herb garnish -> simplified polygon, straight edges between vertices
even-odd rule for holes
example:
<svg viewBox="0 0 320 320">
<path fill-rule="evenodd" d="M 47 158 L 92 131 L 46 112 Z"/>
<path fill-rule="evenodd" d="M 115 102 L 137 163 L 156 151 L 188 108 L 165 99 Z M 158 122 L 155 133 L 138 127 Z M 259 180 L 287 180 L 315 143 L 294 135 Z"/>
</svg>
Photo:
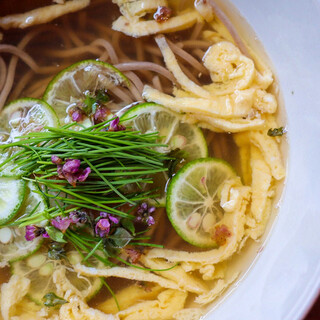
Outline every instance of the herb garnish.
<svg viewBox="0 0 320 320">
<path fill-rule="evenodd" d="M 54 227 L 52 226 L 47 226 L 45 228 L 48 234 L 53 241 L 61 243 L 66 243 L 66 240 L 64 238 L 63 233 Z"/>
<path fill-rule="evenodd" d="M 272 137 L 281 136 L 286 133 L 286 131 L 284 127 L 280 127 L 278 128 L 273 128 L 275 129 L 270 128 L 267 133 L 269 137 L 270 136 Z"/>
<path fill-rule="evenodd" d="M 68 301 L 62 298 L 57 296 L 54 292 L 49 292 L 43 297 L 44 305 L 47 307 L 54 307 L 62 305 L 68 303 Z"/>
<path fill-rule="evenodd" d="M 64 248 L 64 244 L 56 242 L 49 243 L 48 258 L 54 260 L 58 260 L 65 259 L 66 257 L 66 252 Z"/>
<path fill-rule="evenodd" d="M 89 92 L 85 94 L 85 99 L 81 102 L 80 102 L 73 106 L 68 111 L 69 115 L 73 121 L 80 122 L 84 120 L 84 117 L 91 117 L 94 123 L 98 123 L 102 122 L 106 120 L 107 116 L 111 114 L 110 110 L 106 106 L 110 99 L 106 91 L 102 89 L 99 89 L 92 93 Z"/>
<path fill-rule="evenodd" d="M 99 90 L 98 90 L 93 94 L 89 94 L 91 93 L 86 94 L 86 97 L 84 101 L 83 111 L 88 115 L 95 114 L 98 108 L 102 106 L 103 104 L 107 103 L 110 99 L 106 91 L 105 91 L 101 89 Z"/>
<path fill-rule="evenodd" d="M 154 224 L 153 214 L 156 208 L 147 206 L 146 200 L 157 197 L 156 190 L 144 191 L 141 185 L 153 183 L 152 175 L 167 171 L 168 163 L 172 163 L 174 157 L 157 152 L 157 148 L 166 146 L 157 142 L 159 138 L 157 133 L 142 134 L 137 131 L 128 130 L 119 122 L 119 118 L 115 118 L 77 131 L 71 129 L 76 123 L 59 128 L 46 127 L 44 132 L 32 132 L 27 135 L 18 137 L 16 142 L 5 145 L 0 145 L 0 149 L 19 148 L 25 151 L 16 153 L 10 159 L 22 172 L 22 179 L 35 182 L 40 189 L 34 191 L 40 193 L 47 198 L 51 205 L 49 209 L 21 217 L 9 224 L 21 227 L 26 227 L 30 229 L 30 240 L 41 235 L 51 238 L 56 243 L 48 252 L 53 260 L 64 256 L 63 243 L 70 242 L 83 256 L 83 264 L 92 257 L 108 266 L 115 266 L 115 260 L 123 262 L 118 255 L 128 245 L 159 247 L 159 245 L 144 242 L 150 238 L 135 230 L 135 223 L 141 224 L 146 228 Z M 43 221 L 49 221 L 48 225 L 40 230 L 35 226 Z M 131 209 L 127 212 L 122 209 L 122 205 L 130 205 Z M 149 269 L 130 264 L 140 269 Z M 7 161 L 0 164 L 0 169 Z M 135 188 L 129 187 L 135 184 Z"/>
</svg>

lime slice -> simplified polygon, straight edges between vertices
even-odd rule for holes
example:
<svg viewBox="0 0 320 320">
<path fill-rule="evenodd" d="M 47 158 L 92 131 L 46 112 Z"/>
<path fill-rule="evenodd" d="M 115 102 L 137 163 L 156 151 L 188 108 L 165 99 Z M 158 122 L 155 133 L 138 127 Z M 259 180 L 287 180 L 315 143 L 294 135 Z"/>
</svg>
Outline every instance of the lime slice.
<svg viewBox="0 0 320 320">
<path fill-rule="evenodd" d="M 26 190 L 26 183 L 22 180 L 10 178 L 5 178 L 1 177 L 0 180 L 0 226 L 11 220 L 18 212 L 21 206 L 25 196 Z"/>
<path fill-rule="evenodd" d="M 53 280 L 53 276 L 54 272 L 60 272 L 64 273 L 63 281 L 65 282 L 65 286 L 67 286 L 68 282 L 78 290 L 79 294 L 87 300 L 91 299 L 101 288 L 102 282 L 100 278 L 96 277 L 87 277 L 78 275 L 73 269 L 72 264 L 68 261 L 82 260 L 79 255 L 79 259 L 75 258 L 80 253 L 74 252 L 68 253 L 68 257 L 72 256 L 72 258 L 67 260 L 51 260 L 47 257 L 47 253 L 43 248 L 25 259 L 12 263 L 11 273 L 26 277 L 31 280 L 28 296 L 30 299 L 39 305 L 43 305 L 43 300 L 44 295 L 50 292 L 57 294 L 57 287 Z"/>
<path fill-rule="evenodd" d="M 27 241 L 25 238 L 25 228 L 13 227 L 6 226 L 0 229 L 0 264 L 8 264 L 6 263 L 22 259 L 30 255 L 40 248 L 43 240 L 41 237 L 36 238 L 32 241 Z M 19 215 L 28 215 L 31 213 L 35 214 L 43 211 L 48 207 L 45 200 L 40 194 L 33 192 L 37 190 L 37 186 L 33 183 L 29 182 L 27 186 L 26 198 L 21 207 L 19 211 Z"/>
<path fill-rule="evenodd" d="M 45 102 L 41 100 L 32 98 L 22 98 L 24 99 L 19 99 L 12 102 L 5 107 L 1 114 L 0 127 L 2 130 L 6 130 L 10 136 L 11 141 L 13 141 L 15 137 L 23 135 L 33 131 L 38 131 L 42 130 L 44 126 L 58 127 L 59 123 L 56 114 L 52 108 Z"/>
<path fill-rule="evenodd" d="M 224 216 L 224 212 L 220 205 L 220 191 L 226 181 L 236 176 L 234 169 L 226 162 L 220 159 L 212 158 L 206 158 L 192 161 L 182 168 L 172 179 L 167 192 L 167 214 L 173 226 L 179 235 L 186 241 L 193 245 L 208 248 L 217 246 L 217 242 L 213 239 L 212 234 L 214 227 Z"/>
<path fill-rule="evenodd" d="M 104 62 L 93 60 L 84 60 L 72 65 L 58 73 L 49 84 L 44 94 L 44 100 L 48 102 L 56 111 L 62 125 L 73 121 L 68 115 L 68 110 L 71 108 L 83 103 L 86 99 L 88 95 L 94 95 L 97 90 L 110 91 L 112 92 L 112 88 L 119 85 L 129 86 L 129 81 L 120 71 L 110 64 Z"/>
<path fill-rule="evenodd" d="M 35 131 L 42 131 L 44 126 L 48 126 L 55 127 L 59 126 L 59 122 L 53 109 L 48 104 L 41 100 L 30 98 L 26 98 L 22 99 L 16 100 L 7 105 L 2 112 L 0 118 L 0 143 L 2 144 L 14 142 L 16 137 Z M 0 168 L 0 176 L 17 176 L 21 174 L 20 169 L 14 170 L 12 169 L 16 166 L 11 162 Z M 6 150 L 0 154 L 0 164 L 17 152 L 17 148 L 11 148 Z"/>
<path fill-rule="evenodd" d="M 122 115 L 121 120 L 125 125 L 143 133 L 154 132 L 158 132 L 161 138 L 159 142 L 168 145 L 167 147 L 158 148 L 158 151 L 164 153 L 169 153 L 176 149 L 182 150 L 185 164 L 195 159 L 203 158 L 208 156 L 208 150 L 206 142 L 202 132 L 199 128 L 194 125 L 183 123 L 182 119 L 182 115 L 171 111 L 163 106 L 152 103 L 144 103 L 134 107 Z M 160 173 L 154 176 L 154 182 L 151 188 L 160 188 L 161 196 L 153 204 L 160 206 L 165 206 L 165 202 L 166 196 L 165 187 L 169 179 L 168 173 Z"/>
</svg>

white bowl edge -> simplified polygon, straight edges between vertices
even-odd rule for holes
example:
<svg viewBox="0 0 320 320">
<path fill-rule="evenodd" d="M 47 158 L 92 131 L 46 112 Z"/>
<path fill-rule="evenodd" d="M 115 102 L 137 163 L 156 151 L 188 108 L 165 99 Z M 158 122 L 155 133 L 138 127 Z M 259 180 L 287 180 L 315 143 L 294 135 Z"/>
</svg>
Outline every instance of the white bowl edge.
<svg viewBox="0 0 320 320">
<path fill-rule="evenodd" d="M 320 176 L 318 160 L 320 155 L 320 102 L 315 85 L 319 82 L 320 61 L 318 57 L 320 46 L 320 4 L 318 0 L 308 1 L 298 0 L 294 1 L 278 0 L 261 1 L 233 0 L 233 4 L 237 7 L 241 14 L 250 25 L 262 43 L 276 71 L 285 105 L 288 119 L 288 137 L 290 148 L 288 166 L 288 176 L 279 214 L 272 229 L 266 246 L 245 276 L 229 294 L 209 314 L 205 319 L 232 320 L 297 320 L 303 318 L 318 294 L 320 287 L 320 249 L 319 242 L 320 210 L 319 202 L 320 190 Z M 222 5 L 228 7 L 228 2 L 224 1 Z"/>
</svg>

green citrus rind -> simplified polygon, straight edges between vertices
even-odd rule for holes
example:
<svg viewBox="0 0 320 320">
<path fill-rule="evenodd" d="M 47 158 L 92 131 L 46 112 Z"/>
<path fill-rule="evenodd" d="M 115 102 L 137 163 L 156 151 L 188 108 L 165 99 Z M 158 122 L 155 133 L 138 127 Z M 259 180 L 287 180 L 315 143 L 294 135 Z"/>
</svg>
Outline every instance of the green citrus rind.
<svg viewBox="0 0 320 320">
<path fill-rule="evenodd" d="M 208 213 L 210 209 L 203 208 L 208 198 L 217 201 L 211 207 L 210 214 L 216 215 L 219 208 L 219 189 L 224 182 L 235 177 L 236 173 L 230 164 L 221 159 L 213 158 L 205 158 L 192 161 L 184 166 L 172 179 L 167 191 L 167 201 L 166 208 L 168 217 L 172 225 L 181 238 L 192 245 L 203 248 L 212 248 L 217 247 L 217 243 L 212 237 L 210 232 L 204 232 L 201 228 L 193 230 L 187 225 L 191 215 L 199 214 L 201 219 Z M 201 222 L 199 220 L 199 226 L 202 226 Z M 210 170 L 210 177 L 208 173 Z"/>
<path fill-rule="evenodd" d="M 45 91 L 43 99 L 54 108 L 58 115 L 61 124 L 63 124 L 67 116 L 66 109 L 72 104 L 78 101 L 81 101 L 85 99 L 85 92 L 90 91 L 90 89 L 96 89 L 97 84 L 96 80 L 92 81 L 93 79 L 92 74 L 85 79 L 86 73 L 78 74 L 77 73 L 82 71 L 89 72 L 91 68 L 98 67 L 98 70 L 101 70 L 101 74 L 106 75 L 108 80 L 115 85 L 124 85 L 129 87 L 130 83 L 127 77 L 119 70 L 112 65 L 108 63 L 91 59 L 88 59 L 75 63 L 59 72 L 50 82 Z M 77 80 L 74 79 L 75 76 Z"/>
<path fill-rule="evenodd" d="M 24 259 L 36 252 L 38 250 L 39 250 L 43 242 L 43 238 L 40 237 L 36 238 L 32 241 L 27 241 L 25 238 L 25 228 L 21 228 L 13 226 L 11 227 L 6 227 L 11 229 L 13 239 L 8 244 L 4 244 L 0 242 L 0 262 L 11 263 Z M 37 205 L 37 208 L 34 213 L 42 212 L 44 210 L 48 207 L 46 200 L 41 194 L 31 192 L 39 188 L 32 182 L 28 182 L 27 185 L 26 195 L 17 215 L 17 216 L 21 216 L 25 214 L 30 214 L 34 209 Z M 43 223 L 46 224 L 46 221 Z"/>
<path fill-rule="evenodd" d="M 7 178 L 1 177 L 0 180 L 0 226 L 5 224 L 13 219 L 17 215 L 25 197 L 26 191 L 26 184 L 24 180 L 17 179 L 11 178 Z M 11 193 L 11 198 L 9 197 Z"/>
<path fill-rule="evenodd" d="M 139 130 L 143 133 L 152 131 L 154 132 L 158 131 L 160 137 L 164 137 L 164 141 L 160 141 L 161 143 L 165 142 L 170 147 L 157 150 L 166 153 L 173 149 L 174 149 L 174 143 L 170 145 L 176 136 L 182 136 L 178 133 L 185 133 L 186 145 L 180 149 L 187 151 L 187 156 L 185 160 L 186 163 L 199 158 L 204 158 L 208 156 L 208 150 L 206 141 L 201 129 L 194 125 L 183 123 L 181 114 L 174 112 L 163 106 L 155 103 L 143 103 L 133 107 L 122 115 L 120 119 L 123 124 L 135 130 Z M 158 184 L 162 184 L 162 196 L 154 200 L 150 200 L 150 203 L 158 207 L 164 207 L 166 202 L 166 197 L 164 189 L 168 179 L 168 177 L 162 177 L 162 172 L 155 177 L 155 179 L 160 180 Z M 143 122 L 142 116 L 150 114 L 155 118 L 157 113 L 160 114 L 162 111 L 165 115 L 162 117 L 167 118 L 167 122 L 162 124 L 152 120 Z M 170 139 L 166 141 L 168 135 L 172 135 Z M 139 121 L 142 120 L 140 124 L 135 124 L 136 121 Z M 173 131 L 171 125 L 174 124 Z M 150 122 L 153 123 L 152 128 Z"/>
<path fill-rule="evenodd" d="M 15 100 L 8 104 L 1 113 L 0 122 L 0 129 L 3 131 L 8 133 L 8 142 L 15 142 L 15 137 L 27 134 L 35 128 L 30 123 L 37 123 L 39 127 L 36 127 L 37 130 L 43 126 L 58 127 L 59 123 L 58 117 L 52 107 L 43 100 L 32 98 L 23 98 L 21 99 Z M 20 170 L 16 168 L 13 162 L 10 162 L 0 168 L 0 177 L 9 177 L 18 176 L 22 174 Z M 8 120 L 20 109 L 22 110 L 26 108 L 30 108 L 24 117 L 23 128 L 19 130 L 19 126 L 13 122 L 14 119 Z M 0 153 L 0 163 L 4 162 L 7 159 L 14 154 L 18 150 L 15 148 L 11 148 L 5 150 Z M 30 119 L 31 116 L 34 120 L 29 123 L 25 123 L 25 119 Z M 35 117 L 38 113 L 38 119 Z M 39 108 L 34 110 L 32 111 L 33 108 Z"/>
<path fill-rule="evenodd" d="M 48 124 L 46 125 L 53 127 L 58 127 L 59 125 L 59 121 L 57 117 L 57 115 L 53 108 L 46 102 L 40 99 L 32 98 L 22 98 L 13 101 L 6 105 L 1 113 L 1 119 L 0 126 L 3 130 L 2 122 L 3 123 L 7 120 L 2 116 L 7 116 L 9 112 L 14 112 L 18 109 L 22 107 L 31 107 L 37 104 L 41 105 L 41 106 L 45 112 L 49 115 L 48 119 L 50 120 Z"/>
</svg>

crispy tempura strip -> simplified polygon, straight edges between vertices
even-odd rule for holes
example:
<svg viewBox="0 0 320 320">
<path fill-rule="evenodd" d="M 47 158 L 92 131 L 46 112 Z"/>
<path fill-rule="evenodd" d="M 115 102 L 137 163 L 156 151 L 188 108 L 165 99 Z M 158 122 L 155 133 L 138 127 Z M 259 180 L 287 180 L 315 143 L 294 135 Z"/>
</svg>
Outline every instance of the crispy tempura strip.
<svg viewBox="0 0 320 320">
<path fill-rule="evenodd" d="M 210 5 L 206 0 L 195 0 L 194 3 L 195 8 L 207 22 L 211 22 L 215 17 L 215 15 L 213 9 Z"/>
<path fill-rule="evenodd" d="M 205 293 L 196 297 L 195 302 L 202 305 L 207 304 L 211 302 L 224 292 L 224 290 L 230 286 L 238 277 L 240 273 L 233 273 L 229 278 L 225 279 L 220 279 L 216 281 L 216 283 L 213 288 L 207 293 Z"/>
<path fill-rule="evenodd" d="M 155 39 L 157 44 L 159 47 L 162 53 L 166 66 L 172 73 L 175 77 L 177 81 L 181 86 L 185 90 L 194 94 L 200 97 L 206 98 L 210 98 L 211 94 L 200 86 L 195 83 L 186 76 L 181 69 L 174 54 L 170 48 L 164 36 L 157 36 Z"/>
<path fill-rule="evenodd" d="M 229 132 L 234 133 L 247 131 L 251 130 L 255 130 L 263 127 L 265 121 L 261 119 L 252 119 L 254 120 L 236 118 L 232 119 L 225 119 L 203 116 L 195 113 L 191 113 L 184 116 L 184 121 L 189 123 L 196 124 L 202 128 L 208 129 L 215 132 Z"/>
<path fill-rule="evenodd" d="M 72 0 L 66 2 L 63 4 L 55 4 L 44 7 L 38 8 L 25 13 L 9 15 L 4 17 L 0 17 L 0 27 L 4 29 L 17 28 L 25 28 L 33 25 L 45 23 L 68 13 L 77 11 L 82 9 L 86 7 L 90 4 L 90 0 Z"/>
<path fill-rule="evenodd" d="M 239 152 L 240 164 L 241 172 L 243 181 L 245 185 L 251 185 L 251 176 L 250 155 L 250 137 L 248 133 L 249 132 L 243 132 L 241 133 L 237 133 L 233 135 L 234 140 L 236 144 L 238 147 Z"/>
<path fill-rule="evenodd" d="M 203 58 L 204 66 L 210 71 L 210 75 L 213 83 L 205 87 L 210 93 L 217 95 L 223 95 L 232 93 L 236 90 L 241 90 L 249 88 L 254 80 L 255 72 L 254 62 L 243 54 L 241 52 L 234 44 L 226 41 L 222 41 L 209 47 Z"/>
<path fill-rule="evenodd" d="M 82 319 L 89 320 L 119 320 L 119 318 L 110 314 L 106 314 L 96 309 L 89 307 L 82 299 L 77 296 L 72 296 L 66 304 L 62 305 L 59 311 L 59 318 L 57 319 L 64 320 L 78 320 Z M 56 319 L 55 317 L 51 319 Z"/>
<path fill-rule="evenodd" d="M 177 312 L 173 315 L 173 319 L 178 320 L 197 320 L 202 318 L 204 312 L 202 309 L 198 308 L 186 308 Z"/>
<path fill-rule="evenodd" d="M 37 305 L 36 303 L 32 301 L 26 296 L 22 299 L 21 301 L 14 306 L 14 310 L 10 319 L 13 320 L 30 320 L 28 319 L 37 320 L 43 320 L 43 317 L 40 315 L 41 313 L 42 306 Z"/>
<path fill-rule="evenodd" d="M 139 303 L 123 311 L 118 312 L 117 315 L 121 320 L 150 320 L 171 319 L 175 313 L 183 308 L 187 297 L 187 293 L 185 292 L 169 289 L 164 291 L 159 294 L 156 300 L 147 301 Z"/>
<path fill-rule="evenodd" d="M 173 97 L 167 94 L 161 92 L 147 85 L 145 85 L 142 96 L 148 101 L 157 102 L 155 103 L 161 104 L 177 112 L 189 113 L 193 113 L 205 116 L 227 118 L 246 117 L 252 109 L 253 103 L 253 95 L 254 93 L 251 89 L 247 90 L 238 91 L 235 93 L 230 95 L 213 97 L 209 99 L 189 97 Z"/>
<path fill-rule="evenodd" d="M 131 267 L 123 267 L 101 268 L 93 268 L 78 264 L 74 266 L 75 271 L 80 273 L 80 274 L 93 276 L 94 277 L 116 277 L 128 279 L 133 280 L 151 282 L 156 283 L 165 288 L 180 290 L 179 286 L 175 282 L 171 281 L 147 271 L 138 269 Z"/>
<path fill-rule="evenodd" d="M 264 209 L 260 223 L 256 223 L 256 222 L 247 229 L 246 228 L 245 234 L 255 240 L 258 240 L 263 234 L 265 230 L 267 222 L 269 221 L 270 213 L 271 215 L 272 205 L 272 199 L 267 197 Z"/>
<path fill-rule="evenodd" d="M 163 272 L 156 272 L 166 278 L 171 280 L 178 284 L 181 289 L 191 292 L 199 294 L 208 291 L 206 284 L 202 281 L 191 275 L 185 272 L 181 266 L 177 266 L 170 270 Z M 141 258 L 141 262 L 146 266 L 153 269 L 165 269 L 170 267 L 174 264 L 163 261 L 165 260 L 153 259 L 143 256 Z"/>
<path fill-rule="evenodd" d="M 120 12 L 129 19 L 135 17 L 139 17 L 143 16 L 147 13 L 151 13 L 156 11 L 159 5 L 160 6 L 168 6 L 167 0 L 145 0 L 125 1 L 113 0 L 113 2 L 117 4 L 120 8 Z"/>
<path fill-rule="evenodd" d="M 124 33 L 130 36 L 136 37 L 140 37 L 149 35 L 153 34 L 162 33 L 173 32 L 185 29 L 190 27 L 198 21 L 202 19 L 196 10 L 190 11 L 189 10 L 182 13 L 177 16 L 173 17 L 166 21 L 160 23 L 154 20 L 142 21 L 138 21 L 135 19 L 129 19 L 121 15 L 112 25 L 113 30 L 119 31 Z"/>
<path fill-rule="evenodd" d="M 240 242 L 244 234 L 245 212 L 247 204 L 247 200 L 245 198 L 240 209 L 233 213 L 225 213 L 223 220 L 223 224 L 227 226 L 232 235 L 226 239 L 226 244 L 221 246 L 217 249 L 213 249 L 208 251 L 200 252 L 194 252 L 178 251 L 166 249 L 160 249 L 156 248 L 149 251 L 147 255 L 150 258 L 163 258 L 173 262 L 198 262 L 206 264 L 213 264 L 224 261 L 234 254 L 237 250 Z"/>
<path fill-rule="evenodd" d="M 273 178 L 272 177 L 271 171 L 269 166 L 266 162 L 261 152 L 258 148 L 251 144 L 250 152 L 251 156 L 250 160 L 250 164 L 252 173 L 252 202 L 250 208 L 249 214 L 247 217 L 247 228 L 245 232 L 246 236 L 256 240 L 263 234 L 271 212 L 273 192 L 271 191 Z"/>
<path fill-rule="evenodd" d="M 135 284 L 122 290 L 116 293 L 117 300 L 119 304 L 121 310 L 127 309 L 133 305 L 144 300 L 151 300 L 156 298 L 160 292 L 164 290 L 161 286 L 157 285 L 151 286 L 139 286 Z M 118 312 L 118 309 L 115 301 L 113 297 L 97 305 L 97 309 L 105 313 L 110 313 L 114 314 Z"/>
<path fill-rule="evenodd" d="M 280 180 L 285 177 L 285 169 L 283 165 L 280 151 L 279 146 L 276 139 L 267 135 L 267 130 L 262 131 L 254 131 L 250 132 L 250 139 L 253 144 L 258 147 L 262 154 L 264 159 L 268 164 L 271 170 L 272 175 L 275 179 Z"/>
<path fill-rule="evenodd" d="M 242 186 L 241 182 L 240 177 L 238 177 L 234 179 L 231 179 L 225 182 L 220 191 L 220 203 L 221 209 L 222 207 L 225 212 L 231 213 L 241 208 L 241 203 L 243 200 L 243 198 L 249 198 L 248 194 L 249 195 L 251 191 L 251 188 L 247 186 L 247 187 Z"/>
<path fill-rule="evenodd" d="M 16 275 L 13 275 L 10 279 L 8 283 L 2 284 L 1 289 L 1 295 L 0 299 L 1 313 L 3 320 L 10 320 L 11 318 L 10 312 L 13 307 L 22 300 L 22 299 L 28 292 L 30 285 L 30 279 Z"/>
<path fill-rule="evenodd" d="M 278 104 L 276 99 L 274 95 L 270 93 L 268 93 L 264 90 L 258 89 L 255 92 L 254 103 L 254 107 L 262 113 L 271 113 L 271 114 L 276 112 Z"/>
<path fill-rule="evenodd" d="M 261 222 L 266 205 L 266 202 L 268 198 L 268 195 L 272 180 L 271 170 L 264 159 L 259 149 L 252 145 L 251 148 L 251 154 L 250 163 L 252 174 L 252 194 L 251 209 L 251 213 L 255 220 L 259 223 Z"/>
</svg>

